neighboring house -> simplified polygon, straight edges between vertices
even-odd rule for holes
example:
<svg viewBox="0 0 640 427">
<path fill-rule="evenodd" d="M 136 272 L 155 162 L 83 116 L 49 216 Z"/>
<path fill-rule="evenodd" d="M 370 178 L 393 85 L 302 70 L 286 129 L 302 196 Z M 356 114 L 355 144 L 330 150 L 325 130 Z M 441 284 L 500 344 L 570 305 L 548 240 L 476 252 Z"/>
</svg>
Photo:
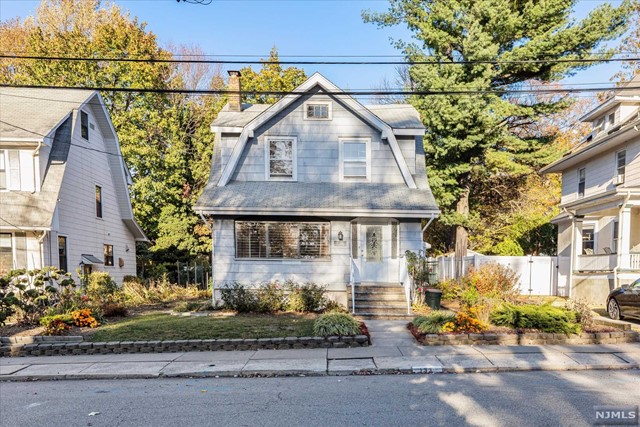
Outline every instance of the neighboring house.
<svg viewBox="0 0 640 427">
<path fill-rule="evenodd" d="M 95 91 L 77 90 L 5 88 L 0 89 L 0 273 L 13 269 L 32 269 L 52 265 L 74 274 L 79 267 L 83 273 L 99 270 L 108 272 L 120 283 L 124 275 L 136 275 L 136 241 L 145 241 L 146 237 L 134 219 L 130 202 L 128 188 L 131 179 L 121 154 L 118 139 L 101 96 Z"/>
<path fill-rule="evenodd" d="M 560 159 L 543 169 L 543 173 L 562 173 L 562 186 L 561 213 L 552 221 L 558 225 L 558 255 L 560 259 L 559 272 L 569 285 L 569 296 L 582 297 L 598 304 L 605 304 L 607 295 L 614 287 L 631 282 L 640 276 L 640 90 L 622 90 L 584 116 L 581 120 L 592 124 L 593 131 L 578 145 Z M 637 86 L 640 80 L 637 76 L 630 84 Z"/>
<path fill-rule="evenodd" d="M 213 219 L 213 279 L 215 288 L 235 282 L 251 285 L 273 280 L 317 283 L 327 286 L 334 299 L 346 305 L 349 282 L 400 288 L 403 252 L 424 250 L 422 219 L 434 219 L 440 213 L 427 181 L 422 138 L 424 131 L 418 112 L 408 104 L 376 105 L 363 106 L 317 72 L 289 95 L 272 105 L 241 104 L 240 95 L 231 95 L 229 101 L 211 127 L 216 136 L 210 180 L 195 207 L 197 212 Z M 231 71 L 229 88 L 240 92 L 240 72 Z"/>
</svg>

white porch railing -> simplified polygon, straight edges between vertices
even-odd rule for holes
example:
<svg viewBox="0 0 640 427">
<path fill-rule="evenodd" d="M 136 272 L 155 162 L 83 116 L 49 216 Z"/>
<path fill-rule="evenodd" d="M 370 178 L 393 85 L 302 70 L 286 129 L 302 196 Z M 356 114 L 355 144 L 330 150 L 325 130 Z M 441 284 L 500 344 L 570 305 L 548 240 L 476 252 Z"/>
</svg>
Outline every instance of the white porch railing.
<svg viewBox="0 0 640 427">
<path fill-rule="evenodd" d="M 352 258 L 350 261 L 350 277 L 349 281 L 351 288 L 351 302 L 352 314 L 355 314 L 355 284 L 360 281 L 359 272 L 358 268 Z"/>
<path fill-rule="evenodd" d="M 630 260 L 630 269 L 636 270 L 640 270 L 640 253 L 632 253 L 634 254 L 629 254 Z"/>
<path fill-rule="evenodd" d="M 399 261 L 399 280 L 405 291 L 405 297 L 407 305 L 407 314 L 410 315 L 412 314 L 411 310 L 411 306 L 413 285 L 413 281 L 409 272 L 408 268 L 408 264 L 405 256 L 401 255 Z"/>
<path fill-rule="evenodd" d="M 617 254 L 599 254 L 597 255 L 578 255 L 575 270 L 580 271 L 612 271 L 616 265 L 617 259 Z"/>
</svg>

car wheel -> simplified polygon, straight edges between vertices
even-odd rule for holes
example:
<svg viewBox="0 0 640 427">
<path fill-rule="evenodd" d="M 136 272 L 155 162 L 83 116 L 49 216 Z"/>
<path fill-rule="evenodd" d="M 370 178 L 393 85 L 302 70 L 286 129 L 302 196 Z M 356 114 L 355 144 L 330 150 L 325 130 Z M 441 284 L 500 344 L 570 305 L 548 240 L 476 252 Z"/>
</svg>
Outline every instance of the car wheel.
<svg viewBox="0 0 640 427">
<path fill-rule="evenodd" d="M 619 305 L 615 299 L 611 299 L 608 304 L 607 310 L 608 312 L 609 317 L 614 320 L 620 320 L 622 317 Z"/>
</svg>

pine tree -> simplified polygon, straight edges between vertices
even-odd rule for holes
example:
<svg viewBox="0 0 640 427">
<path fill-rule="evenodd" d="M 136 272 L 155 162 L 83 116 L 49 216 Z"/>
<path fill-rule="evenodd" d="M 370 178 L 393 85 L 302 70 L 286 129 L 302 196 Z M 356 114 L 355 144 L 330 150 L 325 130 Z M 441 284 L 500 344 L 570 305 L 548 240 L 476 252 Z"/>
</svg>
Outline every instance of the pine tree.
<svg viewBox="0 0 640 427">
<path fill-rule="evenodd" d="M 390 0 L 390 9 L 383 13 L 363 12 L 364 19 L 381 27 L 405 24 L 413 34 L 415 42 L 395 42 L 409 61 L 436 61 L 437 65 L 414 65 L 410 67 L 411 79 L 417 91 L 483 91 L 483 94 L 411 97 L 410 101 L 419 111 L 427 129 L 424 141 L 430 183 L 443 212 L 440 221 L 454 230 L 456 257 L 465 256 L 468 244 L 468 229 L 477 213 L 470 210 L 476 190 L 483 182 L 492 179 L 508 179 L 529 174 L 553 158 L 553 153 L 545 149 L 554 136 L 534 131 L 530 125 L 539 119 L 566 109 L 571 99 L 564 96 L 550 97 L 542 100 L 526 96 L 509 96 L 509 89 L 528 87 L 533 82 L 555 82 L 578 70 L 588 67 L 591 63 L 543 61 L 549 59 L 577 60 L 594 57 L 590 54 L 604 41 L 615 39 L 624 31 L 629 6 L 627 2 L 617 7 L 607 4 L 596 7 L 582 21 L 574 22 L 570 15 L 577 0 L 551 0 L 543 2 L 532 0 Z M 613 50 L 606 50 L 596 58 L 606 58 Z"/>
</svg>

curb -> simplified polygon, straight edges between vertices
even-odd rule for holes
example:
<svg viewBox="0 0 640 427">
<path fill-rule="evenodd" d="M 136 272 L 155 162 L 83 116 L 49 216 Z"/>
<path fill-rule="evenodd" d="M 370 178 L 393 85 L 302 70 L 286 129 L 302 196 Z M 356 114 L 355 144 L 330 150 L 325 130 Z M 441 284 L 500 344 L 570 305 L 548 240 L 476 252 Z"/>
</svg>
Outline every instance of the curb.
<svg viewBox="0 0 640 427">
<path fill-rule="evenodd" d="M 22 376 L 0 375 L 0 382 L 19 382 L 69 380 L 98 380 L 131 379 L 178 378 L 238 378 L 312 376 L 316 377 L 327 376 L 355 376 L 378 375 L 400 375 L 457 374 L 514 372 L 547 371 L 557 372 L 562 371 L 613 370 L 635 370 L 640 369 L 639 364 L 629 364 L 628 366 L 622 365 L 588 365 L 574 366 L 522 367 L 441 367 L 437 366 L 427 367 L 416 367 L 409 369 L 372 369 L 351 371 L 347 370 L 331 371 L 282 370 L 278 371 L 230 371 L 208 372 L 197 371 L 193 372 L 184 372 L 173 374 L 165 374 L 161 372 L 153 374 L 123 374 L 119 375 L 101 374 L 65 374 L 61 375 L 55 374 L 28 375 Z"/>
</svg>

